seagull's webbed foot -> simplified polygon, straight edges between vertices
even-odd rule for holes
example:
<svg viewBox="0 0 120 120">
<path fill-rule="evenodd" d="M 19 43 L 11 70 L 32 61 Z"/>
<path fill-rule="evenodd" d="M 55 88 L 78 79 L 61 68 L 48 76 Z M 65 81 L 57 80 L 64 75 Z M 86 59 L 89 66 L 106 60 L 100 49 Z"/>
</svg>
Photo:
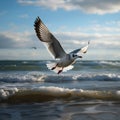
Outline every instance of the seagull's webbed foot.
<svg viewBox="0 0 120 120">
<path fill-rule="evenodd" d="M 53 70 L 57 67 L 56 66 L 51 69 L 52 70 Z"/>
<path fill-rule="evenodd" d="M 57 74 L 60 74 L 62 71 L 63 70 L 59 70 Z"/>
</svg>

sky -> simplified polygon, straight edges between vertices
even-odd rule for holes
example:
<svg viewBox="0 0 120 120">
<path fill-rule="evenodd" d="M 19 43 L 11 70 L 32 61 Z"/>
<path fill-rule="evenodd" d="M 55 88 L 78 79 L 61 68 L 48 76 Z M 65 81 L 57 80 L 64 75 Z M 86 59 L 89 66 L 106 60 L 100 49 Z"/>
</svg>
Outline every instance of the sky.
<svg viewBox="0 0 120 120">
<path fill-rule="evenodd" d="M 1 0 L 0 3 L 0 60 L 35 60 L 52 59 L 52 58 L 42 43 L 37 39 L 34 29 L 34 22 L 37 16 L 39 16 L 48 28 L 59 41 L 67 53 L 73 50 L 85 46 L 90 39 L 90 45 L 87 53 L 83 56 L 82 60 L 120 60 L 120 0 Z"/>
</svg>

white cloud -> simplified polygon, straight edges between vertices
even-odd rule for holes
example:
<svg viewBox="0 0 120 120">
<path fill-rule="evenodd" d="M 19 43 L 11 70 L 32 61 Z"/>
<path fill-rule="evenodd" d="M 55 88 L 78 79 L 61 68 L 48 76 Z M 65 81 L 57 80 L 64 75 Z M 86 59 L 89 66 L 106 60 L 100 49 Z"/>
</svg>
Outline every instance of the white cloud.
<svg viewBox="0 0 120 120">
<path fill-rule="evenodd" d="M 0 48 L 24 48 L 25 47 L 30 48 L 28 47 L 33 47 L 34 43 L 33 41 L 35 38 L 35 36 L 33 35 L 34 34 L 26 31 L 24 32 L 17 32 L 7 31 L 3 31 L 5 32 L 1 32 L 0 35 Z"/>
<path fill-rule="evenodd" d="M 119 49 L 120 47 L 120 39 L 119 41 L 120 35 L 118 34 L 102 34 L 94 33 L 90 34 L 88 33 L 72 32 L 66 32 L 62 33 L 58 32 L 60 33 L 55 33 L 55 36 L 59 39 L 61 43 L 69 49 L 72 47 L 73 48 L 79 47 L 85 45 L 86 45 L 89 40 L 91 41 L 91 44 L 93 48 L 102 48 L 100 49 L 106 48 Z"/>
<path fill-rule="evenodd" d="M 55 32 L 53 33 L 60 42 L 64 48 L 65 47 L 67 49 L 79 47 L 86 45 L 89 40 L 91 41 L 91 44 L 93 48 L 110 48 L 119 49 L 120 47 L 120 42 L 119 37 L 120 39 L 120 34 L 116 34 L 98 33 L 83 33 L 78 31 L 76 32 Z M 17 32 L 8 31 L 4 32 L 1 32 L 0 35 L 0 48 L 28 48 L 33 47 L 35 46 L 40 48 L 41 46 L 43 49 L 43 46 L 41 42 L 39 41 L 34 32 L 30 32 L 26 31 L 22 32 Z"/>
<path fill-rule="evenodd" d="M 111 60 L 112 59 L 119 59 L 120 42 L 119 37 L 120 39 L 120 35 L 119 34 L 115 35 L 109 34 L 92 34 L 76 32 L 67 32 L 61 33 L 56 32 L 54 33 L 53 33 L 60 42 L 64 49 L 68 52 L 72 51 L 73 50 L 84 46 L 87 44 L 88 40 L 91 40 L 89 51 L 84 57 L 86 58 L 84 59 L 107 59 L 111 57 L 112 56 Z M 0 35 L 0 48 L 21 48 L 17 50 L 16 49 L 6 50 L 7 51 L 3 50 L 0 53 L 0 55 L 1 59 L 52 59 L 47 51 L 43 45 L 37 38 L 34 33 L 26 32 L 28 31 L 22 32 L 13 32 L 8 31 L 4 32 L 1 32 Z M 32 48 L 33 46 L 37 46 L 37 48 L 41 48 L 36 50 L 32 49 L 27 50 L 23 48 Z M 42 58 L 40 56 L 43 52 L 46 53 L 42 55 Z"/>
<path fill-rule="evenodd" d="M 105 25 L 94 25 L 93 27 L 89 28 L 88 29 L 88 30 L 92 30 L 93 32 L 104 33 L 110 33 L 114 34 L 112 33 L 117 34 L 120 32 L 120 28 L 118 24 L 117 24 L 112 26 L 108 25 L 109 26 Z"/>
<path fill-rule="evenodd" d="M 18 1 L 20 4 L 29 5 L 39 6 L 47 8 L 54 10 L 58 9 L 73 10 L 81 10 L 87 13 L 98 14 L 114 13 L 119 12 L 120 10 L 120 1 L 118 0 L 18 0 Z"/>
</svg>

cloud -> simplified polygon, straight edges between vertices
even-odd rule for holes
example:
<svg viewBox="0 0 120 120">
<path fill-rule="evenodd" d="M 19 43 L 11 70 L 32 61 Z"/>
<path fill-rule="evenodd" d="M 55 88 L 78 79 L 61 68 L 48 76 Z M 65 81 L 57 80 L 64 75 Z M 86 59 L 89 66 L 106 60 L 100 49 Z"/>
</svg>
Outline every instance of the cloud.
<svg viewBox="0 0 120 120">
<path fill-rule="evenodd" d="M 0 35 L 0 48 L 24 48 L 28 47 L 26 48 L 33 47 L 34 43 L 33 41 L 35 38 L 35 37 L 32 33 L 26 32 L 18 32 L 4 31 L 6 32 L 1 32 Z"/>
<path fill-rule="evenodd" d="M 111 59 L 119 59 L 120 41 L 119 42 L 120 35 L 118 34 L 96 34 L 98 33 L 93 34 L 77 32 L 63 32 L 65 33 L 59 32 L 53 32 L 53 33 L 60 42 L 63 47 L 65 50 L 65 51 L 69 52 L 75 49 L 80 48 L 86 45 L 89 40 L 91 40 L 89 51 L 85 59 L 108 59 L 108 57 Z M 0 48 L 21 48 L 22 49 L 11 49 L 3 50 L 1 49 L 0 52 L 1 59 L 44 59 L 45 58 L 50 59 L 50 55 L 49 54 L 42 43 L 41 43 L 35 35 L 34 33 L 30 32 L 25 32 L 27 31 L 21 32 L 15 32 L 7 31 L 5 32 L 1 32 L 0 35 Z M 33 49 L 28 49 L 28 50 L 25 48 L 30 48 L 35 47 L 34 46 L 40 49 L 35 50 Z M 42 55 L 42 58 L 41 57 L 40 55 Z M 112 57 L 112 58 L 109 57 L 113 56 Z M 97 52 L 97 56 L 96 54 Z"/>
<path fill-rule="evenodd" d="M 48 8 L 54 10 L 60 9 L 69 10 L 81 10 L 87 13 L 94 14 L 101 14 L 112 13 L 116 13 L 120 11 L 120 1 L 118 0 L 55 0 L 57 1 L 53 0 L 18 0 L 18 3 L 25 5 L 30 5 L 43 7 Z"/>
<path fill-rule="evenodd" d="M 14 43 L 14 41 L 10 38 L 6 36 L 5 35 L 0 33 L 0 48 L 9 48 L 13 47 Z"/>
<path fill-rule="evenodd" d="M 115 35 L 117 34 L 101 34 L 95 33 L 91 34 L 87 33 L 73 32 L 66 32 L 62 33 L 58 32 L 60 33 L 55 33 L 55 36 L 60 40 L 61 40 L 60 42 L 69 49 L 72 48 L 80 47 L 86 45 L 89 40 L 91 41 L 92 48 L 97 48 L 97 49 L 99 48 L 104 49 L 102 48 L 107 49 L 105 48 L 110 49 L 119 49 L 120 43 L 120 39 L 119 41 L 120 36 L 119 34 Z"/>
<path fill-rule="evenodd" d="M 85 33 L 92 33 L 96 34 L 94 33 L 106 34 L 104 33 L 111 34 L 119 34 L 120 32 L 120 21 L 119 20 L 113 21 L 115 20 L 109 20 L 111 21 L 106 21 L 102 23 L 100 23 L 96 21 L 91 21 L 91 23 L 86 27 L 79 27 L 78 26 L 77 31 L 81 31 Z"/>
<path fill-rule="evenodd" d="M 93 48 L 106 48 L 119 49 L 120 44 L 119 37 L 120 39 L 120 35 L 118 34 L 109 34 L 91 33 L 73 32 L 53 32 L 53 33 L 60 42 L 64 48 L 69 49 L 75 49 L 76 47 L 80 47 L 79 48 L 85 45 L 86 45 L 89 40 L 91 41 L 91 44 Z M 25 31 L 23 32 L 15 32 L 7 31 L 5 32 L 1 32 L 0 35 L 0 48 L 31 48 L 35 46 L 39 48 L 43 48 L 44 47 L 42 43 L 39 41 L 34 32 L 32 32 L 34 33 Z"/>
</svg>

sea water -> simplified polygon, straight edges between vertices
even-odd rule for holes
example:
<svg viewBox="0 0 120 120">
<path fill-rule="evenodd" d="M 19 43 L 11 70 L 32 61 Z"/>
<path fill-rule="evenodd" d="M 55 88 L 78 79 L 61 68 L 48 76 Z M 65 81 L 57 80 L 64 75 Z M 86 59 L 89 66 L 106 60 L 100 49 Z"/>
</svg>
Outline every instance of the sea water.
<svg viewBox="0 0 120 120">
<path fill-rule="evenodd" d="M 77 61 L 75 64 L 73 69 L 67 72 L 60 74 L 59 75 L 47 69 L 46 64 L 50 61 L 46 61 L 0 61 L 0 120 L 59 120 L 120 120 L 120 61 Z"/>
</svg>

